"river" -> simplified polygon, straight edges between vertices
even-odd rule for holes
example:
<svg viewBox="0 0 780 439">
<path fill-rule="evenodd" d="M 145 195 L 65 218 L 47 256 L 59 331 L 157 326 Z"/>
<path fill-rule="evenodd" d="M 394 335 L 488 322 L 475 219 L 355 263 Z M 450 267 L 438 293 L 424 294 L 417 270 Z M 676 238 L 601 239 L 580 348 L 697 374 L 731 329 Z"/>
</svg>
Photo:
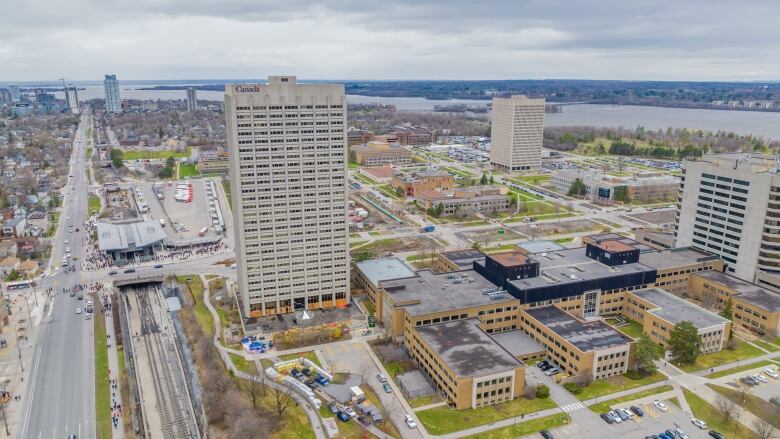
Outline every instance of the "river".
<svg viewBox="0 0 780 439">
<path fill-rule="evenodd" d="M 588 105 L 565 106 L 563 113 L 550 113 L 545 116 L 545 126 L 577 126 L 622 127 L 632 129 L 642 125 L 645 129 L 687 128 L 714 131 L 722 130 L 743 134 L 748 134 L 780 140 L 780 113 L 697 109 L 668 108 L 641 106 Z M 435 105 L 446 105 L 463 104 L 475 106 L 488 104 L 489 100 L 430 100 L 422 98 L 402 97 L 377 97 L 348 95 L 348 102 L 353 103 L 374 103 L 395 105 L 397 109 L 407 111 L 431 111 Z M 121 98 L 145 100 L 159 100 L 185 99 L 185 90 L 140 90 L 139 88 L 153 87 L 155 83 L 126 85 L 120 85 Z M 80 100 L 104 97 L 103 86 L 87 85 L 78 91 Z M 198 98 L 204 100 L 223 101 L 223 92 L 213 91 L 198 91 Z M 57 93 L 61 99 L 63 94 Z"/>
</svg>

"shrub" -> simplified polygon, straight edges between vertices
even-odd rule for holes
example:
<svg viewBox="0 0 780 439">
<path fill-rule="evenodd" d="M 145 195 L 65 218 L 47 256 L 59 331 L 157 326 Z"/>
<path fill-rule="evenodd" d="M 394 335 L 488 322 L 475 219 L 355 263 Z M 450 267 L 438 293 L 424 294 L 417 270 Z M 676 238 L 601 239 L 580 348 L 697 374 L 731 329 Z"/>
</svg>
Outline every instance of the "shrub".
<svg viewBox="0 0 780 439">
<path fill-rule="evenodd" d="M 550 394 L 550 391 L 548 386 L 543 384 L 541 384 L 537 386 L 536 391 L 536 397 L 541 399 L 548 398 Z"/>
<path fill-rule="evenodd" d="M 582 393 L 582 389 L 578 384 L 574 383 L 565 383 L 563 386 L 566 390 L 575 395 Z"/>
</svg>

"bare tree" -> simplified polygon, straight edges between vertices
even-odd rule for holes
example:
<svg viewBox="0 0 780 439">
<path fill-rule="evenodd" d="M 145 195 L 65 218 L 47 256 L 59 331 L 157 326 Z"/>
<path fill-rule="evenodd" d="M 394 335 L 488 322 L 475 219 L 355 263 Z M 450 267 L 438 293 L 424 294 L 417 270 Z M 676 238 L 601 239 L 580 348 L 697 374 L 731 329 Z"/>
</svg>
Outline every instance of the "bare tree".
<svg viewBox="0 0 780 439">
<path fill-rule="evenodd" d="M 249 374 L 249 376 L 246 380 L 246 384 L 245 389 L 251 401 L 253 408 L 257 408 L 257 401 L 259 397 L 265 393 L 264 386 L 261 382 L 260 376 L 264 376 L 263 372 L 258 373 L 256 366 Z"/>
<path fill-rule="evenodd" d="M 715 400 L 715 406 L 720 412 L 723 418 L 726 422 L 730 422 L 734 418 L 737 413 L 738 409 L 736 402 L 723 395 L 719 393 L 718 394 Z"/>
<path fill-rule="evenodd" d="M 287 387 L 280 385 L 270 387 L 270 392 L 274 400 L 277 416 L 281 417 L 284 412 L 294 400 L 292 394 L 292 390 Z"/>
<path fill-rule="evenodd" d="M 230 437 L 234 439 L 252 439 L 257 437 L 258 433 L 264 430 L 267 428 L 262 419 L 257 413 L 251 410 L 245 410 L 240 416 L 236 417 L 231 428 Z"/>
<path fill-rule="evenodd" d="M 776 427 L 771 423 L 762 417 L 756 416 L 752 425 L 754 430 L 758 435 L 762 439 L 770 439 L 775 437 Z"/>
</svg>

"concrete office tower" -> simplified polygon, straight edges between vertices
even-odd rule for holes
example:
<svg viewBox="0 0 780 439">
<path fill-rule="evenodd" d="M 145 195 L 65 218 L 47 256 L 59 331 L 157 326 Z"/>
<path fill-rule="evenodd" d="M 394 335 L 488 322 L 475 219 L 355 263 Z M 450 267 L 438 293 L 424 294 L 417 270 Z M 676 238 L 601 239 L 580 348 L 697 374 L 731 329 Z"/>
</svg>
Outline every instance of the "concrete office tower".
<svg viewBox="0 0 780 439">
<path fill-rule="evenodd" d="M 225 108 L 229 158 L 229 169 L 233 206 L 239 291 L 246 316 L 259 316 L 293 312 L 298 310 L 346 306 L 349 302 L 348 271 L 346 106 L 344 85 L 298 84 L 295 76 L 270 76 L 267 84 L 226 84 Z"/>
<path fill-rule="evenodd" d="M 67 86 L 65 90 L 66 105 L 69 111 L 74 114 L 79 114 L 79 107 L 78 92 L 76 87 L 72 86 Z"/>
<path fill-rule="evenodd" d="M 196 91 L 194 88 L 190 87 L 186 89 L 187 111 L 189 112 L 193 112 L 197 111 L 198 107 Z"/>
<path fill-rule="evenodd" d="M 515 95 L 510 98 L 494 98 L 492 106 L 490 161 L 494 166 L 507 171 L 534 170 L 541 167 L 541 152 L 543 136 L 545 103 L 545 99 L 531 99 L 524 95 Z"/>
<path fill-rule="evenodd" d="M 110 113 L 117 113 L 121 112 L 121 104 L 119 87 L 116 75 L 105 75 L 104 84 L 106 111 Z"/>
<path fill-rule="evenodd" d="M 9 84 L 9 89 L 11 97 L 11 101 L 14 103 L 22 101 L 21 100 L 21 96 L 20 91 L 18 85 L 13 84 Z"/>
<path fill-rule="evenodd" d="M 778 157 L 755 154 L 721 154 L 717 155 L 705 155 L 702 159 L 684 160 L 680 194 L 677 199 L 679 208 L 675 226 L 676 247 L 691 246 L 719 256 L 726 262 L 726 271 L 741 279 L 780 291 L 780 181 Z"/>
</svg>

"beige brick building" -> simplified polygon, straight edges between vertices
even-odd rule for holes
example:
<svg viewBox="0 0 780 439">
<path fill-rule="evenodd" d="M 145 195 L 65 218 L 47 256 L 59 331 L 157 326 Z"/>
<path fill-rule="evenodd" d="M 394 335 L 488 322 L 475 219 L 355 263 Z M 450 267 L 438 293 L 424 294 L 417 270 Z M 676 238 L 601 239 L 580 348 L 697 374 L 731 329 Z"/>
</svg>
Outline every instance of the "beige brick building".
<svg viewBox="0 0 780 439">
<path fill-rule="evenodd" d="M 523 95 L 516 95 L 509 98 L 493 98 L 492 107 L 490 161 L 494 166 L 507 171 L 533 170 L 541 168 L 542 147 L 544 123 L 545 99 L 531 99 Z"/>
</svg>

